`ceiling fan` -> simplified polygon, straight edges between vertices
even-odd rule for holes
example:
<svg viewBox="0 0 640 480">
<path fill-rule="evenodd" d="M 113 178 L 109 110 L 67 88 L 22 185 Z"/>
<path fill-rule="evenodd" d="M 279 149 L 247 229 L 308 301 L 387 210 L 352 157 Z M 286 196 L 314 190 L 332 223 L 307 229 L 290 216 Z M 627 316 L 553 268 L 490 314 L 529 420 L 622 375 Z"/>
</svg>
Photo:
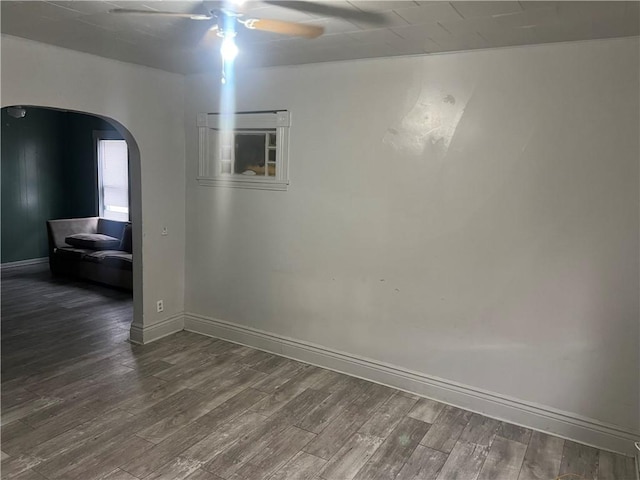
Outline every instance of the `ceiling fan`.
<svg viewBox="0 0 640 480">
<path fill-rule="evenodd" d="M 324 28 L 320 26 L 270 19 L 244 18 L 244 14 L 241 12 L 222 7 L 224 8 L 214 9 L 206 14 L 169 12 L 163 11 L 141 10 L 118 8 L 110 10 L 110 13 L 118 14 L 184 18 L 191 20 L 214 22 L 210 30 L 214 32 L 222 38 L 235 32 L 235 26 L 238 24 L 252 30 L 258 30 L 287 35 L 299 36 L 307 38 L 315 38 L 319 36 L 324 32 Z"/>
<path fill-rule="evenodd" d="M 219 2 L 203 2 L 201 12 L 191 13 L 118 8 L 108 11 L 114 14 L 182 18 L 190 20 L 210 23 L 200 42 L 201 44 L 212 37 L 219 37 L 223 39 L 220 49 L 223 62 L 222 82 L 225 83 L 226 71 L 239 52 L 235 40 L 238 28 L 243 28 L 311 39 L 321 36 L 324 32 L 324 27 L 311 24 L 286 21 L 276 19 L 250 18 L 245 18 L 244 0 L 227 0 Z M 262 3 L 313 14 L 322 17 L 337 17 L 347 20 L 356 20 L 372 24 L 385 24 L 386 18 L 382 13 L 361 11 L 335 5 L 298 0 L 278 1 L 262 0 Z M 208 8 L 207 4 L 213 4 L 216 8 Z"/>
<path fill-rule="evenodd" d="M 321 36 L 324 32 L 324 27 L 316 25 L 272 19 L 252 18 L 245 18 L 243 0 L 216 2 L 217 8 L 210 9 L 203 8 L 204 13 L 184 13 L 163 11 L 117 8 L 109 11 L 116 14 L 182 18 L 191 20 L 212 22 L 212 26 L 207 33 L 211 32 L 220 37 L 227 39 L 235 37 L 238 25 L 251 30 L 256 30 L 311 39 Z M 261 2 L 268 4 L 328 17 L 338 17 L 349 20 L 359 20 L 367 23 L 378 24 L 384 23 L 385 17 L 379 13 L 359 11 L 338 6 L 302 1 L 265 1 Z"/>
</svg>

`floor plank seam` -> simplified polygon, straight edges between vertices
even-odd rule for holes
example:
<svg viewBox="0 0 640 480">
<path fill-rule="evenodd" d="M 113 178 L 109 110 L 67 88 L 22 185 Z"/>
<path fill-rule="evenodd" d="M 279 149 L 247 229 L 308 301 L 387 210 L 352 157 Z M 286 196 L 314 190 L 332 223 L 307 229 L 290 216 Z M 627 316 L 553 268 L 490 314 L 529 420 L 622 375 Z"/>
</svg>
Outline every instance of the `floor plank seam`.
<svg viewBox="0 0 640 480">
<path fill-rule="evenodd" d="M 132 303 L 119 292 L 73 283 L 51 283 L 47 272 L 26 273 L 18 282 L 8 275 L 2 278 L 2 469 L 7 478 L 58 480 L 89 480 L 112 476 L 121 480 L 164 478 L 235 480 L 288 480 L 297 473 L 307 480 L 415 480 L 417 472 L 429 472 L 430 478 L 460 478 L 482 480 L 488 475 L 513 480 L 535 480 L 572 472 L 601 480 L 635 480 L 633 459 L 606 452 L 422 398 L 412 394 L 241 345 L 183 331 L 142 347 L 127 342 Z"/>
</svg>

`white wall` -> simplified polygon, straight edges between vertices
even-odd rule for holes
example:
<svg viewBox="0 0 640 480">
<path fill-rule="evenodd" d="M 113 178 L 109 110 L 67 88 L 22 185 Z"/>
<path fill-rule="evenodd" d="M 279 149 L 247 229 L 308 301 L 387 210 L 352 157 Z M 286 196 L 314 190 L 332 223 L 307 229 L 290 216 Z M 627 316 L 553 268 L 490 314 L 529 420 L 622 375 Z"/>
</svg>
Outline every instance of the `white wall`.
<svg viewBox="0 0 640 480">
<path fill-rule="evenodd" d="M 184 234 L 185 230 L 184 143 L 184 93 L 182 76 L 102 58 L 8 36 L 1 36 L 2 81 L 1 88 L 2 105 L 33 105 L 62 108 L 101 115 L 120 122 L 132 135 L 140 152 L 140 161 L 132 166 L 132 187 L 135 252 L 142 245 L 142 256 L 135 256 L 136 276 L 142 275 L 143 295 L 136 294 L 136 323 L 146 328 L 182 312 L 184 308 Z M 156 299 L 164 299 L 164 313 L 156 313 Z M 163 238 L 160 234 L 163 226 L 167 227 L 169 235 Z"/>
<path fill-rule="evenodd" d="M 639 118 L 638 38 L 416 57 L 370 60 L 240 72 L 238 110 L 289 109 L 292 113 L 290 191 L 272 192 L 197 186 L 197 113 L 218 111 L 218 77 L 204 75 L 187 77 L 186 139 L 187 159 L 186 312 L 219 319 L 384 362 L 633 431 L 639 431 Z"/>
</svg>

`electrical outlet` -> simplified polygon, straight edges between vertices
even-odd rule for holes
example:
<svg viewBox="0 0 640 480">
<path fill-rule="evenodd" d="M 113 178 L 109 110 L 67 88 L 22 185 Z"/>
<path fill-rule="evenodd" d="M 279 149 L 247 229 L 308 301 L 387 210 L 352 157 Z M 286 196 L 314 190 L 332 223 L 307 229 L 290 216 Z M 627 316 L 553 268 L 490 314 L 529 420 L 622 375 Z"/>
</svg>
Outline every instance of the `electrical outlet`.
<svg viewBox="0 0 640 480">
<path fill-rule="evenodd" d="M 167 236 L 168 234 L 168 232 L 167 227 L 163 227 L 161 231 L 161 235 L 163 236 Z"/>
<path fill-rule="evenodd" d="M 157 312 L 163 312 L 164 309 L 163 304 L 163 300 L 158 300 L 157 303 Z"/>
</svg>

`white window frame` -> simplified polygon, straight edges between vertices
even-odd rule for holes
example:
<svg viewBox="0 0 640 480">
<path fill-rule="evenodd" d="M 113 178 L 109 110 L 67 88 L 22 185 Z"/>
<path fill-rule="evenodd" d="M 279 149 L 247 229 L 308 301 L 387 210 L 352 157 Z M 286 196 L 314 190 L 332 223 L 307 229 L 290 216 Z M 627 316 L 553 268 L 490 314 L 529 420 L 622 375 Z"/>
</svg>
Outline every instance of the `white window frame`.
<svg viewBox="0 0 640 480">
<path fill-rule="evenodd" d="M 289 142 L 290 112 L 282 110 L 265 112 L 239 112 L 231 115 L 232 119 L 217 113 L 202 113 L 197 115 L 197 124 L 199 132 L 199 167 L 197 180 L 200 185 L 207 186 L 220 186 L 238 188 L 287 191 L 289 183 Z M 243 130 L 252 130 L 257 133 L 261 130 L 275 130 L 276 136 L 276 173 L 275 177 L 264 176 L 260 175 L 250 176 L 232 173 L 228 174 L 222 173 L 222 149 L 217 140 L 221 125 L 224 120 L 228 120 L 241 135 Z"/>
<path fill-rule="evenodd" d="M 99 142 L 102 140 L 112 140 L 125 141 L 117 131 L 105 130 L 107 131 L 96 131 L 93 132 L 96 171 L 97 191 L 98 216 L 104 217 L 104 199 L 102 191 L 102 166 L 100 161 L 99 148 Z M 128 203 L 128 218 L 131 219 L 131 190 L 129 164 L 127 169 Z M 127 145 L 127 153 L 128 151 L 128 143 Z"/>
</svg>

